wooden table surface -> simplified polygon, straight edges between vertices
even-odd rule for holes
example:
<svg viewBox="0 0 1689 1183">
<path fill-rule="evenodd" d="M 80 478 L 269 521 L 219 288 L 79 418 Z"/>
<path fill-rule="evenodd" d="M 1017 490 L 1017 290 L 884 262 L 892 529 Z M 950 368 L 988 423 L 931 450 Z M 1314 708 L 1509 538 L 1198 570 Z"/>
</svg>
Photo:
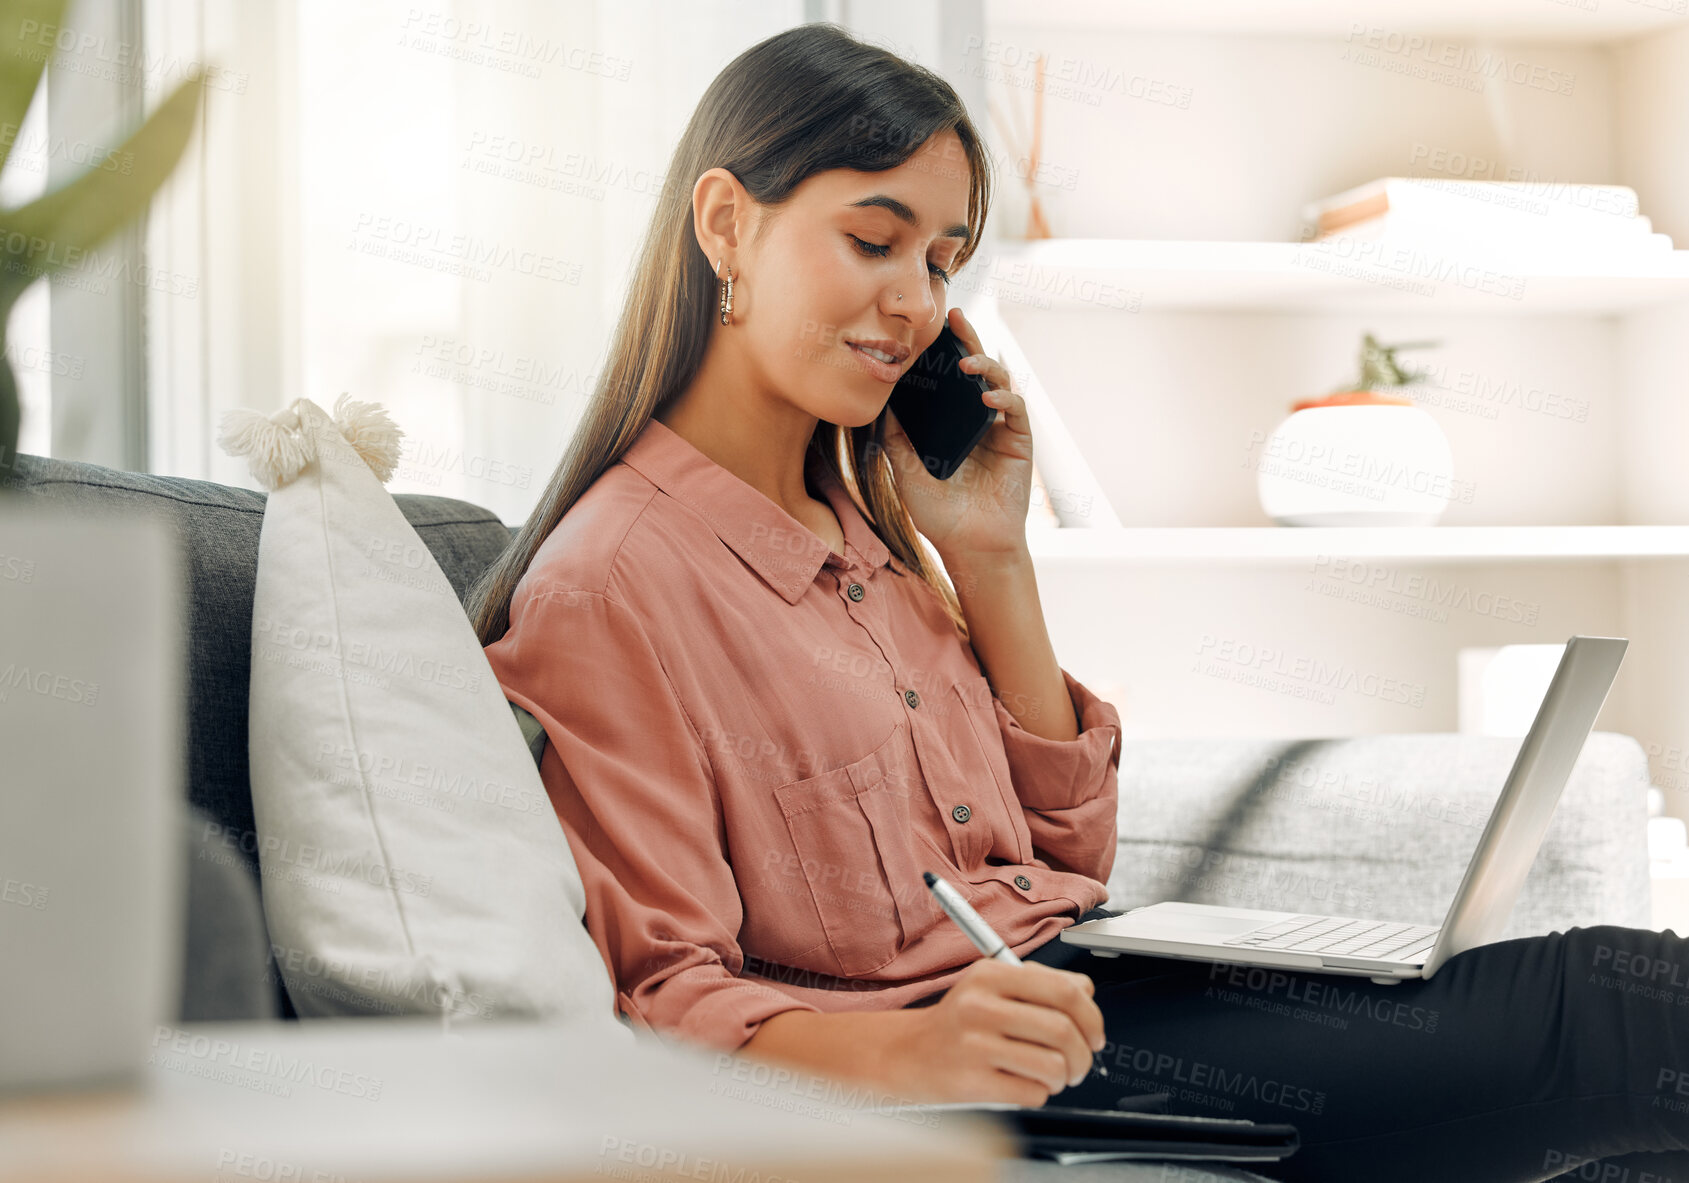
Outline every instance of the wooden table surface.
<svg viewBox="0 0 1689 1183">
<path fill-rule="evenodd" d="M 262 1183 L 373 1183 L 377 1180 L 709 1180 L 713 1183 L 838 1183 L 859 1180 L 947 1183 L 993 1180 L 1012 1147 L 1003 1133 L 976 1115 L 935 1111 L 869 1112 L 890 1100 L 854 1086 L 658 1040 L 617 1026 L 573 1028 L 525 1023 L 486 1023 L 443 1030 L 437 1020 L 381 1018 L 257 1023 L 203 1023 L 157 1028 L 137 1087 L 44 1095 L 0 1095 L 0 1182 L 19 1183 L 258 1180 Z"/>
</svg>

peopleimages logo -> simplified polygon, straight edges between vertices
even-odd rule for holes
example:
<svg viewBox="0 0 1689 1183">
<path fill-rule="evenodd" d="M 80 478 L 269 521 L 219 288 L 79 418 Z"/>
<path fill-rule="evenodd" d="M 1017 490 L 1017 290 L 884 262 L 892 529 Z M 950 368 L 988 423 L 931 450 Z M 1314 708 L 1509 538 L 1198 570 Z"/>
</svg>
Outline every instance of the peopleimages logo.
<svg viewBox="0 0 1689 1183">
<path fill-rule="evenodd" d="M 1315 761 L 1268 754 L 1258 765 L 1252 792 L 1263 793 L 1288 789 L 1294 803 L 1319 806 L 1322 801 L 1347 801 L 1355 803 L 1354 815 L 1360 820 L 1385 821 L 1385 811 L 1466 826 L 1482 826 L 1489 817 L 1472 802 L 1453 799 L 1433 790 L 1423 793 L 1417 789 L 1385 783 L 1372 775 L 1355 775 L 1349 770 L 1335 771 Z"/>
<path fill-rule="evenodd" d="M 354 641 L 343 646 L 338 635 L 325 632 L 313 632 L 298 626 L 290 626 L 265 616 L 254 621 L 254 639 L 296 654 L 348 663 L 382 674 L 431 683 L 474 692 L 480 688 L 481 674 L 462 665 L 425 657 L 420 659 L 407 652 L 387 650 L 363 641 Z"/>
<path fill-rule="evenodd" d="M 1609 970 L 1613 973 L 1645 981 L 1654 986 L 1689 987 L 1689 969 L 1682 964 L 1640 952 L 1636 952 L 1599 943 L 1595 949 L 1594 968 Z"/>
<path fill-rule="evenodd" d="M 1342 57 L 1366 65 L 1382 66 L 1433 81 L 1463 83 L 1468 90 L 1481 91 L 1486 80 L 1493 80 L 1569 96 L 1573 93 L 1577 74 L 1526 60 L 1500 49 L 1474 47 L 1463 42 L 1354 22 Z"/>
<path fill-rule="evenodd" d="M 1448 501 L 1469 504 L 1475 499 L 1475 487 L 1472 482 L 1422 468 L 1413 468 L 1396 461 L 1384 462 L 1375 456 L 1340 445 L 1299 440 L 1251 429 L 1246 454 L 1261 448 L 1259 460 L 1246 455 L 1239 466 L 1247 467 L 1253 462 L 1269 471 L 1288 476 L 1319 470 L 1323 473 L 1352 478 L 1359 487 L 1381 493 L 1391 487 Z"/>
<path fill-rule="evenodd" d="M 405 972 L 402 967 L 357 965 L 337 957 L 326 957 L 312 952 L 272 943 L 270 949 L 276 969 L 282 973 L 289 994 L 321 996 L 384 1013 L 399 1013 L 398 1000 L 403 1000 L 415 1014 L 448 1014 L 464 1018 L 488 1018 L 498 1013 L 491 1000 L 476 991 L 445 984 L 422 973 Z"/>
<path fill-rule="evenodd" d="M 1111 1043 L 1105 1046 L 1104 1055 L 1113 1054 L 1113 1064 L 1121 1069 L 1135 1071 L 1156 1081 L 1166 1081 L 1237 1097 L 1249 1098 L 1295 1111 L 1316 1114 L 1323 1112 L 1326 1094 L 1322 1091 L 1292 1085 L 1274 1078 L 1239 1070 L 1235 1071 L 1213 1064 L 1140 1047 Z"/>
<path fill-rule="evenodd" d="M 432 877 L 377 861 L 311 844 L 297 844 L 291 839 L 266 834 L 252 846 L 241 843 L 241 849 L 257 853 L 263 865 L 270 868 L 296 868 L 347 881 L 361 881 L 373 886 L 390 888 L 399 892 L 425 897 L 431 893 Z M 237 836 L 231 829 L 227 836 Z M 231 845 L 225 836 L 224 846 Z"/>
<path fill-rule="evenodd" d="M 505 270 L 539 279 L 568 284 L 580 284 L 583 265 L 562 258 L 433 225 L 361 210 L 356 217 L 351 246 L 370 254 L 389 257 L 398 261 L 451 260 L 471 268 Z"/>
<path fill-rule="evenodd" d="M 34 910 L 41 910 L 46 908 L 50 892 L 47 886 L 7 877 L 0 875 L 0 902 Z"/>
<path fill-rule="evenodd" d="M 411 754 L 387 753 L 322 740 L 318 745 L 317 760 L 319 765 L 394 785 L 429 790 L 429 795 L 452 801 L 467 800 L 509 808 L 519 813 L 543 813 L 550 809 L 549 798 L 545 794 L 438 764 L 417 761 Z"/>
<path fill-rule="evenodd" d="M 94 706 L 99 692 L 99 683 L 11 662 L 0 668 L 0 702 L 5 702 L 13 690 L 22 690 L 80 705 Z"/>
<path fill-rule="evenodd" d="M 1527 291 L 1525 277 L 1498 271 L 1460 258 L 1425 251 L 1414 246 L 1341 234 L 1303 244 L 1308 249 L 1295 257 L 1298 264 L 1376 282 L 1400 279 L 1406 283 L 1429 281 L 1410 288 L 1420 294 L 1435 296 L 1437 283 L 1519 301 Z"/>
<path fill-rule="evenodd" d="M 151 91 L 164 79 L 184 79 L 197 70 L 205 88 L 245 94 L 250 74 L 170 53 L 147 52 L 136 42 L 115 40 L 107 36 L 27 18 L 17 26 L 18 47 L 12 51 L 20 59 L 32 61 L 51 60 L 54 70 L 83 73 L 128 85 L 140 84 Z"/>
<path fill-rule="evenodd" d="M 1097 62 L 995 39 L 986 40 L 976 35 L 967 37 L 962 48 L 969 74 L 1010 85 L 1033 86 L 1034 79 L 1011 74 L 1005 68 L 1031 70 L 1036 60 L 1043 60 L 1043 91 L 1055 97 L 1078 99 L 1091 106 L 1099 106 L 1103 95 L 1109 94 L 1181 109 L 1189 108 L 1193 94 L 1192 88 L 1140 74 L 1129 73 L 1111 63 Z"/>
<path fill-rule="evenodd" d="M 1205 659 L 1270 673 L 1326 689 L 1340 689 L 1383 700 L 1422 706 L 1425 694 L 1424 685 L 1359 670 L 1342 662 L 1331 664 L 1317 658 L 1289 654 L 1273 646 L 1259 646 L 1230 638 L 1203 633 L 1196 649 L 1199 661 Z"/>
<path fill-rule="evenodd" d="M 1347 1029 L 1349 1019 L 1357 1018 L 1431 1034 L 1437 1031 L 1440 1011 L 1403 1001 L 1377 997 L 1373 992 L 1274 969 L 1217 962 L 1211 966 L 1209 987 L 1205 997 Z"/>
<path fill-rule="evenodd" d="M 485 21 L 460 18 L 448 12 L 426 11 L 416 6 L 409 7 L 401 24 L 400 45 L 437 52 L 456 59 L 477 64 L 493 65 L 531 77 L 540 77 L 540 66 L 554 66 L 621 81 L 630 78 L 631 59 L 609 55 L 600 50 L 548 38 L 537 38 L 517 27 L 501 27 Z"/>
<path fill-rule="evenodd" d="M 80 166 L 96 171 L 119 172 L 127 176 L 133 173 L 133 152 L 122 152 L 84 140 L 41 134 L 19 136 L 23 126 L 9 122 L 0 124 L 0 148 L 9 154 L 16 152 L 17 164 L 32 171 L 43 171 L 46 163 L 24 163 L 32 158 L 67 159 Z M 14 158 L 8 154 L 8 163 Z"/>
<path fill-rule="evenodd" d="M 1482 590 L 1475 591 L 1462 581 L 1447 582 L 1434 575 L 1410 572 L 1373 561 L 1319 554 L 1312 563 L 1313 578 L 1329 580 L 1329 584 L 1309 584 L 1308 589 L 1328 592 L 1328 588 L 1365 593 L 1365 602 L 1374 602 L 1374 598 L 1385 593 L 1421 602 L 1438 610 L 1437 620 L 1446 620 L 1449 608 L 1533 627 L 1538 623 L 1540 604 Z M 1347 598 L 1361 602 L 1362 598 L 1351 594 Z"/>
<path fill-rule="evenodd" d="M 357 1098 L 379 1100 L 383 1079 L 334 1067 L 297 1054 L 244 1046 L 236 1041 L 161 1025 L 156 1027 L 148 1062 L 152 1065 L 250 1087 L 260 1082 L 287 1096 L 292 1084 L 306 1084 Z"/>
</svg>

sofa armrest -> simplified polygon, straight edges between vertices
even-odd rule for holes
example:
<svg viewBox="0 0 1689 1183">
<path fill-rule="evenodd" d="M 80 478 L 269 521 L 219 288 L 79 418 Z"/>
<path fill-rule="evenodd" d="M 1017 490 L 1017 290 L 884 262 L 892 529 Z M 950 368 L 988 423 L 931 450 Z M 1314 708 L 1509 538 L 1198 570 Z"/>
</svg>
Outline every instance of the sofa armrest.
<svg viewBox="0 0 1689 1183">
<path fill-rule="evenodd" d="M 184 1022 L 244 1021 L 282 1018 L 278 1004 L 279 976 L 273 973 L 265 921 L 254 871 L 237 848 L 223 840 L 228 833 L 199 808 L 183 803 L 181 838 L 185 851 L 187 909 L 184 937 L 182 988 L 177 1017 Z"/>
<path fill-rule="evenodd" d="M 525 709 L 514 703 L 508 703 L 519 726 L 525 743 L 537 766 L 540 764 L 544 747 L 548 738 L 538 719 Z"/>
<path fill-rule="evenodd" d="M 1107 906 L 1122 910 L 1165 899 L 1441 924 L 1523 739 L 1438 732 L 1297 740 L 1218 738 L 1123 741 L 1120 762 L 1119 846 Z M 1647 926 L 1652 922 L 1647 831 L 1648 760 L 1640 744 L 1629 735 L 1593 731 L 1575 765 L 1503 938 L 1598 924 Z"/>
</svg>

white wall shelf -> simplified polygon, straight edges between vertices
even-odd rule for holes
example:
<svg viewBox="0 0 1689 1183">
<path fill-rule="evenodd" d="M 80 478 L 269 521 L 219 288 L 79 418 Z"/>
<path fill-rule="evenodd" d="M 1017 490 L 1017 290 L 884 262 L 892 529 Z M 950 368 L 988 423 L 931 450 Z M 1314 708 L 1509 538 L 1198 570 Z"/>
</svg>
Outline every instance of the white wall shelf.
<svg viewBox="0 0 1689 1183">
<path fill-rule="evenodd" d="M 1650 755 L 1656 784 L 1670 780 L 1669 754 L 1689 748 L 1689 489 L 1682 449 L 1689 422 L 1682 342 L 1689 338 L 1689 250 L 1588 251 L 1527 224 L 1483 238 L 1483 217 L 1377 240 L 1296 241 L 1307 204 L 1382 177 L 1629 185 L 1656 231 L 1689 248 L 1689 12 L 1663 3 L 1555 3 L 1545 0 L 1215 0 L 1211 3 L 986 0 L 987 36 L 963 56 L 966 79 L 985 79 L 1007 149 L 1025 152 L 1033 55 L 1044 55 L 1046 89 L 1036 194 L 1056 238 L 1022 242 L 1030 216 L 1025 178 L 1004 169 L 997 231 L 955 286 L 994 299 L 1000 330 L 983 337 L 1016 361 L 1047 484 L 1069 510 L 1061 528 L 1028 528 L 1055 650 L 1111 697 L 1132 735 L 1332 735 L 1453 730 L 1461 727 L 1459 655 L 1504 644 L 1558 643 L 1574 633 L 1627 636 L 1633 645 L 1596 728 L 1633 735 Z M 1295 403 L 1351 382 L 1362 334 L 1438 347 L 1405 358 L 1424 378 L 1413 398 L 1443 428 L 1468 493 L 1435 527 L 1298 528 L 1269 525 L 1256 496 L 1262 442 Z M 1372 677 L 1424 688 L 1422 704 L 1357 693 L 1322 695 L 1224 656 L 1249 651 L 1348 664 Z M 1377 586 L 1345 580 L 1340 558 L 1401 571 Z M 1689 792 L 1668 792 L 1667 812 L 1689 817 Z"/>
<path fill-rule="evenodd" d="M 1500 560 L 1578 560 L 1689 557 L 1689 526 L 1655 525 L 1607 526 L 1251 527 L 1142 527 L 1029 530 L 1029 545 L 1036 559 L 1103 563 L 1138 561 L 1299 561 L 1331 556 L 1385 558 L 1406 561 L 1490 562 Z"/>
<path fill-rule="evenodd" d="M 985 269 L 1002 304 L 1056 311 L 1310 310 L 1353 311 L 1621 314 L 1689 300 L 1689 250 L 1641 252 L 1627 256 L 1539 256 L 1526 265 L 1477 259 L 1467 250 L 1336 240 L 1315 243 L 1188 241 L 1071 238 L 1007 243 Z"/>
<path fill-rule="evenodd" d="M 1536 41 L 1607 42 L 1665 29 L 1684 20 L 1673 0 L 1652 0 L 1648 3 L 1599 4 L 1594 0 L 1554 3 L 1541 0 L 1281 0 L 1267 5 L 1255 0 L 1205 0 L 1200 4 L 1158 3 L 1124 3 L 1119 0 L 1067 0 L 1056 6 L 1044 0 L 986 0 L 987 21 L 994 25 L 1041 25 L 1052 28 L 1146 32 L 1203 33 L 1217 35 L 1324 36 L 1347 31 L 1354 25 L 1449 36 L 1510 38 Z"/>
</svg>

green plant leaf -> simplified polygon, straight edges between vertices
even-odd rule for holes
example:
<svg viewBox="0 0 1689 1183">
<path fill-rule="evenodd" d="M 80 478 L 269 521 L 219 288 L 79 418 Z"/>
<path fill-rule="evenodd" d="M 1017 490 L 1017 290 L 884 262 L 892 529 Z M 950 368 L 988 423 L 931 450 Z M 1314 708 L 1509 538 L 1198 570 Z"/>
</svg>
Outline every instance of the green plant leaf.
<svg viewBox="0 0 1689 1183">
<path fill-rule="evenodd" d="M 0 167 L 4 166 L 39 84 L 41 76 L 54 51 L 52 39 L 60 28 L 68 0 L 5 0 L 0 6 Z M 40 44 L 44 32 L 49 36 L 48 45 Z"/>
<path fill-rule="evenodd" d="M 96 167 L 55 191 L 15 211 L 0 211 L 0 257 L 6 269 L 0 279 L 0 317 L 7 315 L 17 296 L 39 275 L 65 268 L 69 254 L 89 250 L 143 212 L 155 191 L 171 174 L 191 138 L 203 90 L 203 73 L 196 69 L 111 156 L 134 162 L 130 172 Z M 14 240 L 21 243 L 21 250 L 13 248 Z"/>
<path fill-rule="evenodd" d="M 1398 351 L 1431 348 L 1439 345 L 1439 341 L 1412 342 L 1388 346 L 1382 345 L 1372 334 L 1368 333 L 1363 336 L 1360 358 L 1360 375 L 1352 385 L 1338 389 L 1377 390 L 1413 384 L 1423 378 L 1425 372 L 1408 369 L 1395 356 Z"/>
<path fill-rule="evenodd" d="M 4 338 L 0 335 L 0 498 L 14 493 L 17 487 L 15 472 L 17 457 L 17 445 L 20 433 L 21 409 L 18 397 L 15 376 L 9 360 L 4 354 Z"/>
</svg>

